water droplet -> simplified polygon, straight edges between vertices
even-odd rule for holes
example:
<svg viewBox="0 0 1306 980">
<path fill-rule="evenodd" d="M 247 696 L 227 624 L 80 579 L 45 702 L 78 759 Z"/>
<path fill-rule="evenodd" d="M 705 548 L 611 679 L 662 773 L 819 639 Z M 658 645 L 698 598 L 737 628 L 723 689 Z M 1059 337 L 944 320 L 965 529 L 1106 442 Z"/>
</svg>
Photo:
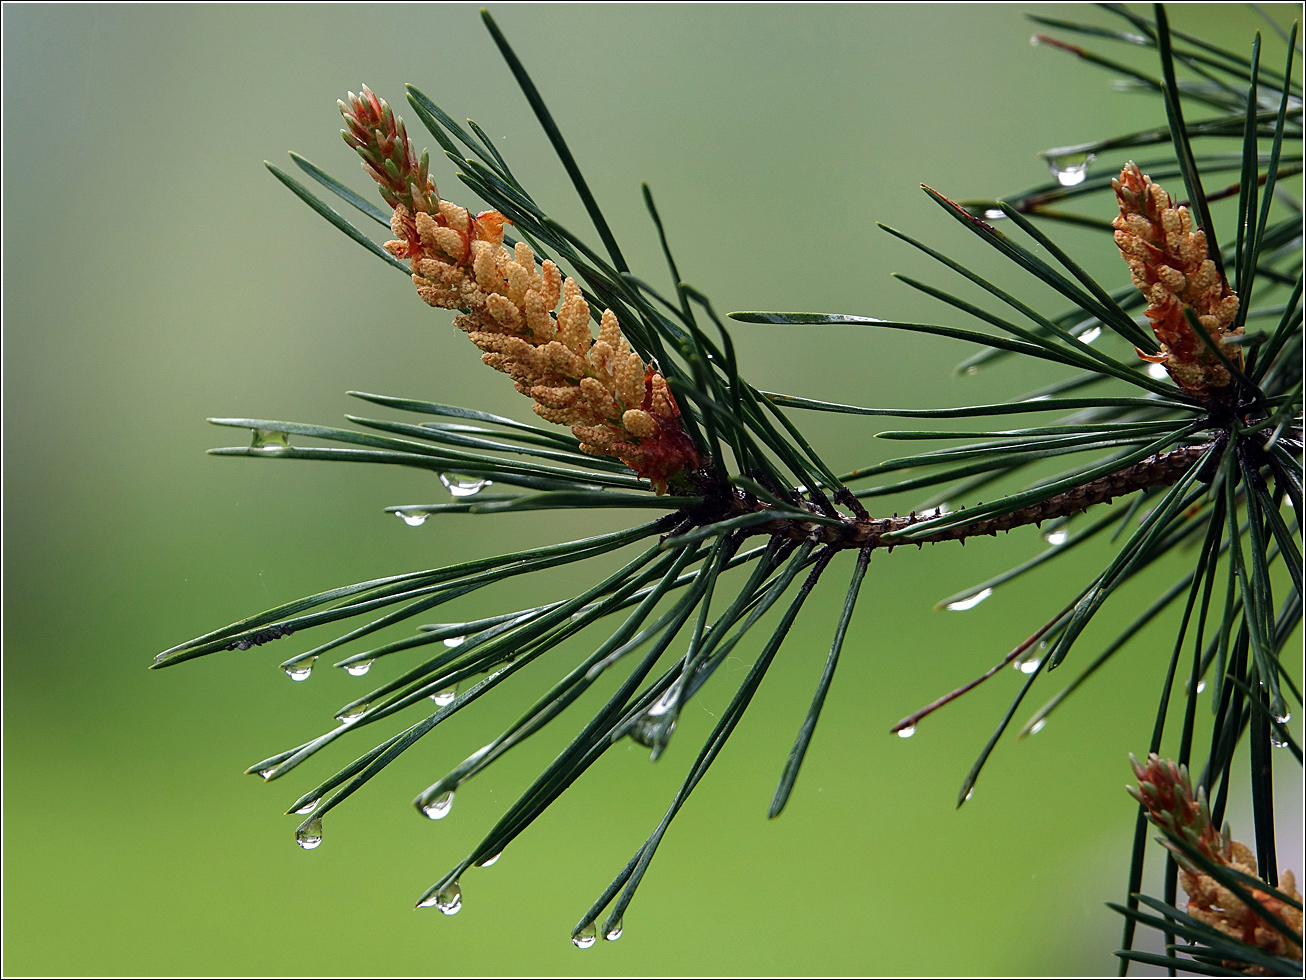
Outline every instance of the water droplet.
<svg viewBox="0 0 1306 980">
<path fill-rule="evenodd" d="M 484 868 L 492 867 L 502 856 L 502 852 L 499 852 L 480 863 L 479 867 Z"/>
<path fill-rule="evenodd" d="M 979 374 L 979 369 L 977 365 L 973 365 L 968 367 L 966 373 L 971 376 Z"/>
<path fill-rule="evenodd" d="M 897 733 L 900 738 L 910 738 L 916 733 L 916 725 L 911 725 L 899 730 Z"/>
<path fill-rule="evenodd" d="M 435 905 L 444 915 L 453 915 L 458 913 L 462 906 L 462 895 L 460 885 L 455 881 L 439 892 Z"/>
<path fill-rule="evenodd" d="M 345 665 L 346 672 L 353 676 L 363 676 L 369 671 L 374 661 L 372 660 L 366 660 Z"/>
<path fill-rule="evenodd" d="M 983 217 L 987 220 L 991 221 L 1004 219 L 1008 216 L 1000 209 L 994 208 L 984 210 Z"/>
<path fill-rule="evenodd" d="M 354 722 L 359 718 L 369 709 L 369 703 L 364 703 L 344 709 L 336 715 L 337 719 L 343 723 L 350 724 Z"/>
<path fill-rule="evenodd" d="M 590 923 L 572 937 L 572 942 L 578 949 L 585 949 L 589 948 L 595 944 L 597 937 L 597 931 L 594 924 Z"/>
<path fill-rule="evenodd" d="M 275 767 L 270 767 L 266 769 L 259 770 L 258 774 L 264 781 L 270 780 L 275 772 Z"/>
<path fill-rule="evenodd" d="M 453 497 L 467 497 L 475 494 L 491 484 L 489 480 L 458 475 L 441 473 L 440 480 Z"/>
<path fill-rule="evenodd" d="M 314 818 L 298 828 L 295 835 L 296 841 L 301 848 L 308 850 L 318 847 L 322 841 L 322 822 L 320 818 Z"/>
<path fill-rule="evenodd" d="M 1035 734 L 1041 731 L 1046 726 L 1046 718 L 1040 718 L 1030 729 L 1030 735 Z"/>
<path fill-rule="evenodd" d="M 1021 662 L 1020 669 L 1022 673 L 1029 674 L 1035 673 L 1039 669 L 1041 661 L 1038 657 L 1032 657 Z"/>
<path fill-rule="evenodd" d="M 973 787 L 969 790 L 968 790 L 964 798 L 963 797 L 963 802 L 969 801 L 972 797 L 974 792 Z"/>
<path fill-rule="evenodd" d="M 283 669 L 287 676 L 293 681 L 299 682 L 305 680 L 310 676 L 317 658 L 315 657 L 306 661 L 298 661 L 284 666 Z"/>
<path fill-rule="evenodd" d="M 1287 724 L 1291 719 L 1291 714 L 1285 711 L 1283 714 L 1274 714 L 1274 721 L 1280 725 Z"/>
<path fill-rule="evenodd" d="M 1061 156 L 1047 157 L 1048 168 L 1060 185 L 1068 187 L 1080 185 L 1086 179 L 1089 165 L 1095 159 L 1095 154 L 1089 153 L 1078 153 Z"/>
<path fill-rule="evenodd" d="M 458 691 L 457 685 L 455 685 L 430 695 L 430 699 L 438 706 L 442 707 L 451 703 L 456 699 Z"/>
<path fill-rule="evenodd" d="M 1019 657 L 1013 660 L 1011 665 L 1013 669 L 1019 672 L 1023 672 L 1024 659 Z"/>
<path fill-rule="evenodd" d="M 1204 679 L 1198 681 L 1197 692 L 1199 694 L 1203 693 L 1206 688 L 1207 684 L 1206 680 Z"/>
<path fill-rule="evenodd" d="M 604 937 L 606 941 L 616 941 L 621 937 L 623 930 L 623 923 L 621 918 L 618 918 L 605 933 Z"/>
<path fill-rule="evenodd" d="M 1059 529 L 1050 531 L 1043 536 L 1046 542 L 1055 547 L 1064 544 L 1068 537 L 1068 532 L 1063 529 Z"/>
<path fill-rule="evenodd" d="M 433 800 L 423 805 L 422 810 L 424 815 L 433 820 L 443 819 L 450 811 L 454 798 L 454 791 L 446 791 L 438 796 Z"/>
<path fill-rule="evenodd" d="M 1078 339 L 1085 344 L 1091 344 L 1101 336 L 1101 327 L 1096 326 L 1078 335 Z"/>
<path fill-rule="evenodd" d="M 448 637 L 443 641 L 445 646 L 449 648 L 454 648 L 461 645 L 465 641 L 466 637 L 464 636 Z"/>
<path fill-rule="evenodd" d="M 416 907 L 421 908 L 427 908 L 436 905 L 439 899 L 438 893 L 433 892 L 418 902 Z"/>
<path fill-rule="evenodd" d="M 397 511 L 397 516 L 409 526 L 420 526 L 426 521 L 429 515 L 425 512 L 415 511 Z"/>
<path fill-rule="evenodd" d="M 1160 380 L 1168 377 L 1168 372 L 1163 364 L 1157 363 L 1150 363 L 1147 369 L 1148 375 L 1154 379 Z"/>
<path fill-rule="evenodd" d="M 947 604 L 945 608 L 951 611 L 963 611 L 971 609 L 978 605 L 994 593 L 992 588 L 987 588 L 973 596 L 955 601 Z"/>
<path fill-rule="evenodd" d="M 251 449 L 265 455 L 278 455 L 289 451 L 289 438 L 287 433 L 264 429 L 252 428 Z"/>
<path fill-rule="evenodd" d="M 1273 729 L 1270 730 L 1270 743 L 1273 748 L 1284 748 L 1288 746 L 1288 740 L 1284 737 L 1280 735 Z"/>
<path fill-rule="evenodd" d="M 295 814 L 304 815 L 308 815 L 314 811 L 321 801 L 320 798 L 310 801 L 293 811 Z"/>
</svg>

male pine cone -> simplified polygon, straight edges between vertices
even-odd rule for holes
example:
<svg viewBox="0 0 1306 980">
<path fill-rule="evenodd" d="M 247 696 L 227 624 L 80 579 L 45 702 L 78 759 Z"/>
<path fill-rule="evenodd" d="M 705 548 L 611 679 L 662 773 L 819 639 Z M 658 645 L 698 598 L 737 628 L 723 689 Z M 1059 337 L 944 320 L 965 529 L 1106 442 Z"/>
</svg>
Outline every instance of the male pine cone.
<svg viewBox="0 0 1306 980">
<path fill-rule="evenodd" d="M 338 104 L 346 123 L 344 138 L 362 157 L 364 170 L 380 184 L 383 198 L 394 208 L 390 226 L 396 239 L 384 245 L 391 254 L 409 261 L 418 296 L 430 306 L 463 311 L 454 321 L 483 352 L 481 361 L 512 378 L 518 391 L 534 399 L 534 411 L 547 421 L 570 426 L 586 454 L 617 457 L 662 494 L 670 481 L 699 469 L 702 463 L 680 420 L 680 412 L 663 376 L 632 350 L 612 310 L 603 311 L 597 341 L 590 332 L 591 309 L 574 279 L 565 278 L 552 260 L 537 263 L 533 248 L 519 241 L 511 251 L 502 244 L 506 217 L 494 210 L 472 216 L 467 210 L 441 198 L 427 172 L 427 155 L 417 158 L 399 117 L 364 85 L 362 93 Z"/>
<path fill-rule="evenodd" d="M 1240 303 L 1211 257 L 1205 233 L 1196 227 L 1188 207 L 1176 206 L 1168 193 L 1130 161 L 1112 182 L 1121 210 L 1113 222 L 1115 241 L 1130 269 L 1133 283 L 1148 300 L 1147 316 L 1162 347 L 1159 355 L 1138 354 L 1145 360 L 1162 364 L 1180 388 L 1205 400 L 1230 383 L 1230 374 L 1212 348 L 1218 348 L 1228 362 L 1241 369 L 1241 327 L 1231 331 Z M 1198 335 L 1197 330 L 1205 331 L 1207 340 Z"/>
</svg>

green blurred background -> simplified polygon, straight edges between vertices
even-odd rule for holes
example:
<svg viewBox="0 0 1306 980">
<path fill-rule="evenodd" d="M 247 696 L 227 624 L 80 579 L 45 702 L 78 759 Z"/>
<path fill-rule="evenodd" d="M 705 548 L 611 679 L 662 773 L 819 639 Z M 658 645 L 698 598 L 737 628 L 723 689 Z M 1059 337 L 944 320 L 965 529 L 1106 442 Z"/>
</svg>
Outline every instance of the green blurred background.
<svg viewBox="0 0 1306 980">
<path fill-rule="evenodd" d="M 1163 623 L 1143 634 L 1035 739 L 1001 744 L 967 807 L 954 811 L 956 787 L 1021 680 L 1009 670 L 902 741 L 886 733 L 896 719 L 991 664 L 1102 564 L 1104 550 L 1078 552 L 965 614 L 934 612 L 933 602 L 1040 550 L 1034 530 L 991 543 L 876 556 L 833 691 L 788 811 L 770 823 L 765 810 L 821 667 L 842 593 L 836 582 L 817 594 L 734 739 L 668 835 L 616 942 L 578 953 L 568 929 L 656 823 L 730 691 L 723 682 L 704 689 L 661 762 L 618 746 L 490 869 L 468 872 L 460 916 L 410 911 L 415 896 L 463 855 L 581 722 L 585 704 L 465 788 L 447 820 L 417 818 L 410 797 L 506 725 L 582 647 L 559 651 L 442 728 L 326 821 L 325 847 L 302 852 L 281 809 L 364 743 L 358 741 L 267 787 L 240 770 L 327 727 L 332 711 L 372 682 L 321 668 L 307 684 L 291 684 L 274 665 L 309 642 L 302 638 L 152 674 L 145 669 L 158 650 L 258 609 L 334 585 L 615 527 L 630 517 L 449 516 L 409 529 L 382 507 L 447 499 L 429 473 L 205 457 L 232 437 L 202 419 L 236 415 L 332 423 L 351 410 L 350 388 L 429 398 L 529 418 L 528 405 L 395 273 L 323 224 L 261 167 L 293 148 L 364 190 L 367 184 L 340 137 L 334 100 L 365 81 L 402 112 L 405 80 L 485 127 L 540 201 L 575 230 L 584 217 L 472 6 L 118 7 L 6 4 L 4 11 L 4 947 L 6 972 L 23 974 L 1098 973 L 1111 969 L 1119 922 L 1101 903 L 1121 895 L 1134 810 L 1123 793 L 1127 751 L 1144 751 L 1168 644 Z M 1033 29 L 1017 6 L 503 6 L 493 10 L 554 111 L 635 269 L 657 283 L 665 276 L 637 186 L 645 178 L 655 191 L 684 275 L 724 309 L 823 309 L 919 320 L 950 315 L 887 278 L 892 270 L 948 278 L 873 226 L 876 219 L 912 231 L 1038 300 L 1044 295 L 984 253 L 916 189 L 922 181 L 958 198 L 1012 193 L 1048 179 L 1034 151 L 1157 123 L 1163 112 L 1154 98 L 1112 93 L 1110 76 L 1028 41 Z M 999 399 L 1055 379 L 1015 364 L 958 377 L 959 344 L 884 333 L 741 327 L 735 335 L 747 374 L 762 387 L 863 404 L 933 406 Z M 885 456 L 865 421 L 806 416 L 799 420 L 836 468 Z M 1175 26 L 1242 43 L 1257 23 L 1241 5 L 1178 6 Z M 1081 664 L 1180 573 L 1172 564 L 1109 609 L 1079 649 Z M 563 594 L 589 574 L 577 566 L 466 603 L 468 616 Z M 1064 236 L 1095 274 L 1124 279 L 1105 238 Z M 444 195 L 465 202 L 446 159 L 432 165 Z M 1061 5 L 1043 12 L 1110 24 L 1103 12 Z M 1267 60 L 1280 63 L 1284 44 L 1267 31 Z M 1030 710 L 1059 687 L 1056 676 L 1030 697 Z M 1280 818 L 1295 839 L 1301 810 Z"/>
</svg>

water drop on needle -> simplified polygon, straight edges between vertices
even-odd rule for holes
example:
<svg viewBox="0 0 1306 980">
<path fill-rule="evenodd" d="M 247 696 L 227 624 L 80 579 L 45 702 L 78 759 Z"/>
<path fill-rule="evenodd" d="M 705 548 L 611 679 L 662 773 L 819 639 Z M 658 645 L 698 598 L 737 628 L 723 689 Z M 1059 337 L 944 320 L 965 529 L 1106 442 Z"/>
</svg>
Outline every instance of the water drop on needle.
<svg viewBox="0 0 1306 980">
<path fill-rule="evenodd" d="M 916 725 L 911 725 L 899 730 L 897 733 L 900 738 L 910 738 L 916 733 Z"/>
<path fill-rule="evenodd" d="M 317 658 L 306 661 L 301 661 L 286 665 L 283 669 L 287 676 L 293 681 L 300 682 L 306 680 L 311 674 Z"/>
<path fill-rule="evenodd" d="M 289 438 L 287 433 L 264 429 L 252 428 L 251 450 L 263 455 L 280 455 L 289 451 Z"/>
<path fill-rule="evenodd" d="M 605 933 L 604 937 L 606 941 L 616 941 L 621 937 L 623 930 L 623 922 L 619 917 Z"/>
<path fill-rule="evenodd" d="M 458 914 L 462 906 L 462 895 L 460 886 L 456 880 L 438 893 L 436 905 L 443 914 L 448 915 Z"/>
<path fill-rule="evenodd" d="M 320 802 L 320 798 L 310 801 L 298 808 L 294 810 L 294 814 L 307 815 L 313 812 Z"/>
<path fill-rule="evenodd" d="M 489 480 L 457 475 L 440 473 L 440 480 L 453 497 L 466 497 L 474 495 L 492 484 Z"/>
<path fill-rule="evenodd" d="M 1078 338 L 1083 344 L 1092 344 L 1101 334 L 1101 327 L 1096 326 L 1081 333 Z"/>
<path fill-rule="evenodd" d="M 424 815 L 433 820 L 443 819 L 450 811 L 454 798 L 454 791 L 446 791 L 422 806 L 422 811 Z"/>
<path fill-rule="evenodd" d="M 453 702 L 457 696 L 457 686 L 455 685 L 430 695 L 430 699 L 438 706 L 443 707 Z"/>
<path fill-rule="evenodd" d="M 578 949 L 585 949 L 589 948 L 595 944 L 597 937 L 597 931 L 594 924 L 590 923 L 572 937 L 572 942 Z"/>
<path fill-rule="evenodd" d="M 498 861 L 502 855 L 501 851 L 480 863 L 479 867 L 484 868 L 490 867 Z"/>
<path fill-rule="evenodd" d="M 1049 532 L 1043 536 L 1047 543 L 1055 547 L 1062 545 L 1068 539 L 1068 532 L 1063 529 L 1058 529 Z"/>
<path fill-rule="evenodd" d="M 1033 657 L 1021 662 L 1020 667 L 1021 672 L 1027 674 L 1035 673 L 1039 669 L 1041 661 L 1038 657 Z"/>
<path fill-rule="evenodd" d="M 466 637 L 464 636 L 456 636 L 447 638 L 443 641 L 444 645 L 449 648 L 454 648 L 460 646 L 465 641 Z"/>
<path fill-rule="evenodd" d="M 352 676 L 363 676 L 369 671 L 374 661 L 372 660 L 367 660 L 346 665 L 344 669 Z"/>
<path fill-rule="evenodd" d="M 426 521 L 429 515 L 425 512 L 413 511 L 396 511 L 397 516 L 409 526 L 420 526 Z"/>
<path fill-rule="evenodd" d="M 978 605 L 986 599 L 991 596 L 993 592 L 993 588 L 987 588 L 972 596 L 946 604 L 945 609 L 952 611 L 963 611 L 971 609 Z"/>
<path fill-rule="evenodd" d="M 363 715 L 368 709 L 369 705 L 365 704 L 357 705 L 347 709 L 336 715 L 337 719 L 345 724 L 351 724 Z"/>
<path fill-rule="evenodd" d="M 1096 156 L 1091 153 L 1079 153 L 1061 156 L 1049 157 L 1047 161 L 1050 172 L 1057 180 L 1060 185 L 1066 187 L 1077 186 L 1085 181 L 1089 166 Z"/>
<path fill-rule="evenodd" d="M 314 818 L 297 829 L 295 837 L 298 844 L 301 848 L 308 850 L 314 849 L 322 843 L 322 823 L 320 818 Z"/>
<path fill-rule="evenodd" d="M 1046 718 L 1040 718 L 1030 729 L 1030 734 L 1035 734 L 1041 731 L 1046 726 Z"/>
</svg>

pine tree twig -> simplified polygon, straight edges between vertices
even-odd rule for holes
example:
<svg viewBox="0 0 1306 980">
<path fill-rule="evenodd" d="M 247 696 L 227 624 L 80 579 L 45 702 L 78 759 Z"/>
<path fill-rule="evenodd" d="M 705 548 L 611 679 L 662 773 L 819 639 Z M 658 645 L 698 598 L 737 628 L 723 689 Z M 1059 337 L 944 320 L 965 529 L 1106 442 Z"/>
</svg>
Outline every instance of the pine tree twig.
<svg viewBox="0 0 1306 980">
<path fill-rule="evenodd" d="M 1213 442 L 1158 453 L 1139 462 L 1041 501 L 998 516 L 952 527 L 905 542 L 892 537 L 936 514 L 883 518 L 844 518 L 837 523 L 817 524 L 797 518 L 784 518 L 747 528 L 744 533 L 786 537 L 800 542 L 815 535 L 821 543 L 836 549 L 891 548 L 905 544 L 922 545 L 947 541 L 964 542 L 971 537 L 986 536 L 1083 512 L 1092 506 L 1151 487 L 1171 485 L 1186 473 L 1213 446 Z M 770 505 L 755 501 L 750 508 L 741 494 L 737 501 L 739 509 L 725 516 L 730 517 L 773 509 Z M 714 520 L 726 519 L 713 515 Z"/>
</svg>

